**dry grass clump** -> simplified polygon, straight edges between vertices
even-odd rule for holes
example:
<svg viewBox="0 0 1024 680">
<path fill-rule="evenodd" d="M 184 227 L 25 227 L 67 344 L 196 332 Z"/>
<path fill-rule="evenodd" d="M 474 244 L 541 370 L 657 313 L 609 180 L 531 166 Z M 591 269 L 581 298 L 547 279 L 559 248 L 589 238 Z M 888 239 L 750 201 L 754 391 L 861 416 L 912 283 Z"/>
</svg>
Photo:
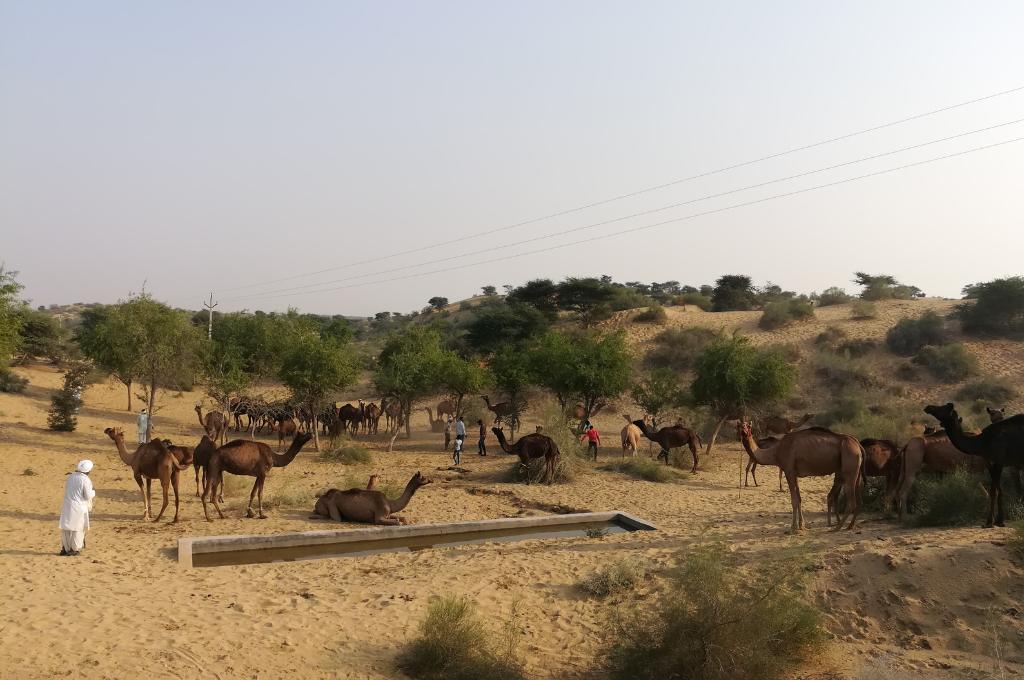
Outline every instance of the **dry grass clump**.
<svg viewBox="0 0 1024 680">
<path fill-rule="evenodd" d="M 662 306 L 657 304 L 649 307 L 644 311 L 636 314 L 633 318 L 633 322 L 644 323 L 664 324 L 667 320 L 667 313 Z"/>
<path fill-rule="evenodd" d="M 647 576 L 647 566 L 644 561 L 634 558 L 624 558 L 603 566 L 583 578 L 575 585 L 579 588 L 590 595 L 598 597 L 605 597 L 611 594 L 633 589 Z"/>
<path fill-rule="evenodd" d="M 367 464 L 372 463 L 373 459 L 372 453 L 363 446 L 355 443 L 347 436 L 340 436 L 331 440 L 329 446 L 320 452 L 319 456 L 322 461 L 335 462 L 343 464 Z"/>
<path fill-rule="evenodd" d="M 518 605 L 514 602 L 512 611 L 500 635 L 490 631 L 477 612 L 474 602 L 468 597 L 447 596 L 432 602 L 419 628 L 419 635 L 400 656 L 399 667 L 412 678 L 431 680 L 520 680 L 525 677 L 522 663 L 517 652 L 518 642 Z"/>
<path fill-rule="evenodd" d="M 804 299 L 794 298 L 770 302 L 766 305 L 758 324 L 761 329 L 770 330 L 780 328 L 795 322 L 805 320 L 814 316 L 814 309 L 810 302 Z"/>
<path fill-rule="evenodd" d="M 622 473 L 638 479 L 654 482 L 664 482 L 677 481 L 680 477 L 679 471 L 648 458 L 639 456 L 634 458 L 624 458 L 610 461 L 601 466 L 602 470 Z"/>
<path fill-rule="evenodd" d="M 270 509 L 286 507 L 312 507 L 316 499 L 312 489 L 300 487 L 299 482 L 281 477 L 270 477 L 264 487 L 262 503 L 264 509 Z M 226 473 L 223 475 L 224 485 L 224 495 L 227 500 L 240 504 L 243 508 L 247 503 L 256 477 L 233 475 Z M 253 499 L 254 509 L 257 501 Z"/>
<path fill-rule="evenodd" d="M 689 680 L 770 680 L 779 677 L 798 664 L 823 642 L 825 635 L 820 613 L 804 600 L 800 586 L 800 576 L 805 571 L 789 561 L 759 566 L 755 578 L 741 572 L 728 560 L 728 554 L 723 546 L 700 547 L 688 555 L 681 569 L 671 577 L 665 595 L 659 600 L 620 615 L 612 630 L 607 666 L 611 677 L 624 680 L 663 680 L 667 678 L 685 678 Z"/>
<path fill-rule="evenodd" d="M 957 382 L 977 373 L 978 363 L 977 358 L 960 343 L 941 346 L 924 346 L 913 359 L 913 363 L 923 366 L 927 370 L 937 379 L 947 382 Z"/>
<path fill-rule="evenodd" d="M 28 385 L 28 379 L 22 377 L 11 371 L 5 367 L 0 367 L 0 392 L 7 393 L 23 393 Z"/>
<path fill-rule="evenodd" d="M 1015 398 L 1017 394 L 1016 389 L 1008 382 L 1000 378 L 983 377 L 966 384 L 956 392 L 955 397 L 956 401 L 983 402 L 987 405 L 1001 406 Z"/>
<path fill-rule="evenodd" d="M 918 477 L 915 483 L 915 506 L 916 516 L 907 520 L 918 526 L 963 526 L 979 524 L 987 517 L 989 501 L 987 491 L 989 481 L 988 476 L 963 469 L 940 476 L 924 475 Z M 1006 517 L 1010 521 L 1024 519 L 1024 502 L 1010 491 L 1011 485 L 1006 478 L 1010 475 L 1003 474 L 1003 488 Z"/>
<path fill-rule="evenodd" d="M 871 302 L 862 300 L 854 303 L 851 307 L 851 318 L 855 320 L 865 320 L 878 318 L 877 308 L 875 304 Z"/>
<path fill-rule="evenodd" d="M 943 345 L 948 341 L 943 318 L 934 312 L 930 311 L 917 318 L 905 318 L 896 323 L 886 334 L 886 344 L 891 351 L 897 354 L 908 356 L 915 354 L 928 345 Z"/>
</svg>

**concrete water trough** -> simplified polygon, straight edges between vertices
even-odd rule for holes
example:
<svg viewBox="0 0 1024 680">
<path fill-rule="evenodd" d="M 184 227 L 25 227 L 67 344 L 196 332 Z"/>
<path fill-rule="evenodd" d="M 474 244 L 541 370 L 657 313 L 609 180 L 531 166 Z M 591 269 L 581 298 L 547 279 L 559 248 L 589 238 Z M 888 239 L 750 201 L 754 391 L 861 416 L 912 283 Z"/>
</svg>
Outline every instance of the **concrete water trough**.
<svg viewBox="0 0 1024 680">
<path fill-rule="evenodd" d="M 245 535 L 181 538 L 178 543 L 178 563 L 189 568 L 362 556 L 386 552 L 409 552 L 418 550 L 496 541 L 501 542 L 534 539 L 565 538 L 584 536 L 589 532 L 616 533 L 657 530 L 653 524 L 624 512 L 610 511 L 532 517 L 404 526 L 389 526 L 361 529 L 326 530 L 263 535 Z"/>
</svg>

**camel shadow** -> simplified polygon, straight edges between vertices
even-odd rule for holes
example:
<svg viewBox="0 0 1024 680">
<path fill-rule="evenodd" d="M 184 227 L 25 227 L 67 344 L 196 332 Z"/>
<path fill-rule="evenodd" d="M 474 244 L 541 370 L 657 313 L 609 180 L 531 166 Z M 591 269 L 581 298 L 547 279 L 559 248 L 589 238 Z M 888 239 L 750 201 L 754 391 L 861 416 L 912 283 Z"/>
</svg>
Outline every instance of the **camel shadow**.
<svg viewBox="0 0 1024 680">
<path fill-rule="evenodd" d="M 57 551 L 34 551 L 28 550 L 6 549 L 0 549 L 0 555 L 21 556 L 40 556 L 44 557 L 53 556 L 58 556 Z"/>
<path fill-rule="evenodd" d="M 40 513 L 23 511 L 0 509 L 0 517 L 15 519 L 59 522 L 60 517 L 60 513 Z M 115 520 L 119 521 L 137 519 L 138 515 L 99 513 L 90 513 L 90 519 L 105 520 Z"/>
</svg>

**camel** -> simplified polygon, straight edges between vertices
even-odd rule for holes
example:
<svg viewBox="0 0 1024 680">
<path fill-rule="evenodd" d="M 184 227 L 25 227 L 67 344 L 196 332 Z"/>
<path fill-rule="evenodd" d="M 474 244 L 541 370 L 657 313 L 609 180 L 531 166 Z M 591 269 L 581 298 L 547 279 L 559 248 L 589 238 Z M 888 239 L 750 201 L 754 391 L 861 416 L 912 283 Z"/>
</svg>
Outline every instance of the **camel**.
<svg viewBox="0 0 1024 680">
<path fill-rule="evenodd" d="M 992 408 L 990 407 L 986 407 L 986 411 L 990 418 L 991 423 L 999 422 L 1005 419 L 1005 408 L 999 409 Z"/>
<path fill-rule="evenodd" d="M 813 419 L 815 414 L 804 414 L 799 421 L 794 421 L 782 416 L 772 416 L 765 418 L 762 422 L 762 428 L 766 435 L 776 434 L 779 435 L 785 435 L 801 427 Z"/>
<path fill-rule="evenodd" d="M 396 499 L 388 499 L 382 492 L 374 490 L 370 486 L 366 489 L 350 489 L 345 491 L 331 489 L 318 499 L 313 509 L 316 517 L 328 517 L 335 521 L 345 521 L 384 525 L 396 525 L 405 523 L 401 519 L 391 515 L 404 509 L 418 489 L 431 481 L 417 472 L 408 482 L 402 495 Z M 371 479 L 370 485 L 375 483 L 374 475 Z"/>
<path fill-rule="evenodd" d="M 678 425 L 660 428 L 657 432 L 652 431 L 644 420 L 637 420 L 632 422 L 646 438 L 659 444 L 661 450 L 658 455 L 658 459 L 664 458 L 665 464 L 669 464 L 669 449 L 688 446 L 691 452 L 693 463 L 691 473 L 696 473 L 698 466 L 698 449 L 702 444 L 699 435 L 691 429 Z"/>
<path fill-rule="evenodd" d="M 945 431 L 932 428 L 933 432 L 911 438 L 902 449 L 899 478 L 896 490 L 892 499 L 887 499 L 887 503 L 896 502 L 898 515 L 901 522 L 906 511 L 909 495 L 917 475 L 923 471 L 942 473 L 949 473 L 961 467 L 977 470 L 984 469 L 983 461 L 972 457 L 958 450 L 951 442 Z"/>
<path fill-rule="evenodd" d="M 202 494 L 200 483 L 200 469 L 202 473 L 203 486 L 205 486 L 207 477 L 207 467 L 210 458 L 217 448 L 216 444 L 208 435 L 204 435 L 193 451 L 193 466 L 195 470 L 196 488 L 196 496 L 201 498 Z M 223 503 L 223 483 L 213 490 L 217 494 L 218 502 Z"/>
<path fill-rule="evenodd" d="M 265 443 L 246 440 L 232 440 L 211 454 L 207 466 L 207 473 L 202 496 L 205 518 L 210 521 L 207 505 L 207 497 L 211 495 L 211 491 L 223 484 L 223 472 L 245 476 L 254 476 L 256 480 L 251 491 L 246 513 L 246 517 L 253 517 L 252 506 L 253 498 L 258 496 L 258 518 L 262 519 L 266 518 L 262 510 L 262 493 L 266 477 L 274 467 L 285 467 L 291 463 L 305 444 L 314 436 L 310 433 L 298 433 L 294 438 L 288 450 L 283 454 L 276 454 Z M 220 517 L 224 518 L 217 498 L 214 493 L 211 500 Z"/>
<path fill-rule="evenodd" d="M 632 421 L 629 415 L 622 414 L 626 421 L 626 425 L 622 429 L 620 433 L 622 446 L 623 454 L 629 452 L 632 457 L 636 457 L 642 432 Z"/>
<path fill-rule="evenodd" d="M 278 434 L 278 452 L 280 452 L 284 441 L 288 438 L 293 437 L 297 432 L 297 427 L 295 421 L 290 418 L 280 420 L 276 421 L 276 430 Z"/>
<path fill-rule="evenodd" d="M 990 477 L 989 494 L 989 511 L 985 527 L 1005 526 L 1003 501 L 1001 483 L 1003 468 L 1007 466 L 1024 466 L 1024 414 L 1011 417 L 991 424 L 984 428 L 980 434 L 968 434 L 963 431 L 961 420 L 952 402 L 942 406 L 928 405 L 924 411 L 936 418 L 946 431 L 950 441 L 958 450 L 969 455 L 979 457 L 986 462 Z"/>
<path fill-rule="evenodd" d="M 153 479 L 160 479 L 163 495 L 163 503 L 161 509 L 154 522 L 160 521 L 169 503 L 168 487 L 173 486 L 175 501 L 175 512 L 172 524 L 179 520 L 179 472 L 187 468 L 192 461 L 188 459 L 178 460 L 162 440 L 155 440 L 139 446 L 134 453 L 129 454 L 125 448 L 123 431 L 108 426 L 103 432 L 114 441 L 122 461 L 132 469 L 134 478 L 142 494 L 145 508 L 143 520 L 151 520 L 151 485 Z M 143 486 L 143 478 L 145 478 L 145 490 Z"/>
<path fill-rule="evenodd" d="M 498 424 L 503 417 L 510 415 L 513 411 L 512 403 L 507 401 L 505 402 L 500 402 L 492 405 L 488 396 L 484 395 L 479 395 L 485 403 L 487 408 L 495 414 L 494 424 Z"/>
<path fill-rule="evenodd" d="M 395 431 L 399 429 L 403 423 L 401 403 L 397 399 L 389 401 L 382 401 L 382 410 L 385 416 L 386 430 L 391 431 Z"/>
<path fill-rule="evenodd" d="M 439 416 L 435 421 L 431 408 L 428 406 L 424 408 L 428 415 L 428 422 L 431 428 L 431 431 L 437 433 L 444 432 L 445 426 L 445 420 Z"/>
<path fill-rule="evenodd" d="M 804 526 L 798 477 L 835 475 L 835 480 L 827 498 L 827 522 L 830 527 L 832 513 L 835 509 L 838 521 L 836 529 L 842 528 L 847 516 L 853 514 L 848 529 L 853 529 L 860 509 L 860 492 L 862 481 L 864 452 L 859 442 L 851 436 L 838 434 L 823 428 L 816 427 L 792 432 L 786 435 L 776 445 L 763 449 L 759 448 L 749 423 L 741 422 L 736 426 L 746 452 L 760 464 L 777 465 L 784 471 L 790 491 L 792 507 L 791 534 L 804 531 Z M 840 486 L 844 489 L 848 501 L 844 514 L 840 517 L 837 510 L 837 503 Z"/>
<path fill-rule="evenodd" d="M 885 490 L 883 498 L 883 506 L 887 513 L 898 491 L 902 462 L 902 452 L 895 442 L 889 440 L 868 438 L 859 441 L 865 453 L 864 464 L 864 477 L 885 477 Z"/>
<path fill-rule="evenodd" d="M 748 481 L 748 476 L 753 478 L 755 487 L 759 486 L 756 477 L 756 471 L 758 464 L 757 460 L 748 454 L 748 461 L 745 468 L 744 483 L 744 487 L 749 486 Z M 773 436 L 767 437 L 757 438 L 756 442 L 759 448 L 764 449 L 775 445 L 781 438 Z M 782 491 L 782 484 L 783 474 L 780 467 L 779 474 L 779 491 Z"/>
<path fill-rule="evenodd" d="M 378 434 L 379 421 L 382 414 L 381 408 L 376 404 L 371 402 L 366 406 L 365 419 L 367 434 Z"/>
<path fill-rule="evenodd" d="M 222 444 L 228 427 L 227 418 L 220 411 L 209 411 L 204 418 L 202 414 L 202 404 L 197 404 L 195 408 L 200 424 L 206 434 L 216 443 L 220 439 Z"/>
<path fill-rule="evenodd" d="M 528 467 L 530 460 L 544 458 L 546 462 L 545 473 L 542 482 L 553 483 L 555 474 L 555 464 L 560 455 L 557 444 L 549 437 L 538 432 L 522 436 L 512 445 L 508 443 L 502 428 L 492 427 L 492 431 L 495 435 L 502 450 L 506 453 L 518 456 L 520 461 L 520 469 L 526 473 L 527 483 L 530 483 Z"/>
<path fill-rule="evenodd" d="M 440 420 L 444 418 L 444 416 L 450 416 L 454 418 L 456 415 L 456 409 L 454 403 L 449 399 L 445 399 L 436 404 L 435 410 L 437 414 L 437 418 Z"/>
</svg>

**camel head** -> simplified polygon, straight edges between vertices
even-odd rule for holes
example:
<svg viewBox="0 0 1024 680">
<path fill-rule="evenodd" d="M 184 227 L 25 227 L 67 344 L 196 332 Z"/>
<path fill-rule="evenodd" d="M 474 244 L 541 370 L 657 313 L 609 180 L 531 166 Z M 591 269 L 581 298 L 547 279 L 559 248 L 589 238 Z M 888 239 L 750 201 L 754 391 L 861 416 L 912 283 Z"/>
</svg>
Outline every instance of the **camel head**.
<svg viewBox="0 0 1024 680">
<path fill-rule="evenodd" d="M 380 475 L 376 474 L 371 474 L 367 486 L 367 490 L 372 490 L 376 488 L 380 479 Z"/>
<path fill-rule="evenodd" d="M 293 440 L 293 445 L 298 445 L 300 449 L 313 438 L 313 433 L 305 432 L 307 433 L 297 433 Z"/>
<path fill-rule="evenodd" d="M 113 440 L 116 441 L 119 439 L 123 439 L 123 430 L 113 427 L 109 427 L 104 430 L 105 434 Z"/>
<path fill-rule="evenodd" d="M 958 423 L 960 419 L 953 403 L 950 402 L 942 406 L 932 405 L 926 406 L 924 410 L 925 413 L 934 417 L 945 427 L 947 423 Z"/>
<path fill-rule="evenodd" d="M 742 420 L 737 420 L 737 431 L 738 435 L 741 439 L 745 437 L 749 438 L 753 438 L 753 433 L 752 428 L 750 423 Z"/>
<path fill-rule="evenodd" d="M 992 423 L 995 423 L 1003 420 L 1005 416 L 1005 408 L 999 409 L 995 409 L 990 407 L 986 407 L 986 410 L 989 416 Z"/>
<path fill-rule="evenodd" d="M 197 403 L 194 408 L 194 409 L 197 413 L 201 413 L 202 408 L 202 404 L 201 403 Z"/>
<path fill-rule="evenodd" d="M 410 480 L 409 485 L 411 485 L 413 489 L 417 489 L 430 483 L 432 480 L 422 475 L 420 471 L 417 471 Z"/>
</svg>

